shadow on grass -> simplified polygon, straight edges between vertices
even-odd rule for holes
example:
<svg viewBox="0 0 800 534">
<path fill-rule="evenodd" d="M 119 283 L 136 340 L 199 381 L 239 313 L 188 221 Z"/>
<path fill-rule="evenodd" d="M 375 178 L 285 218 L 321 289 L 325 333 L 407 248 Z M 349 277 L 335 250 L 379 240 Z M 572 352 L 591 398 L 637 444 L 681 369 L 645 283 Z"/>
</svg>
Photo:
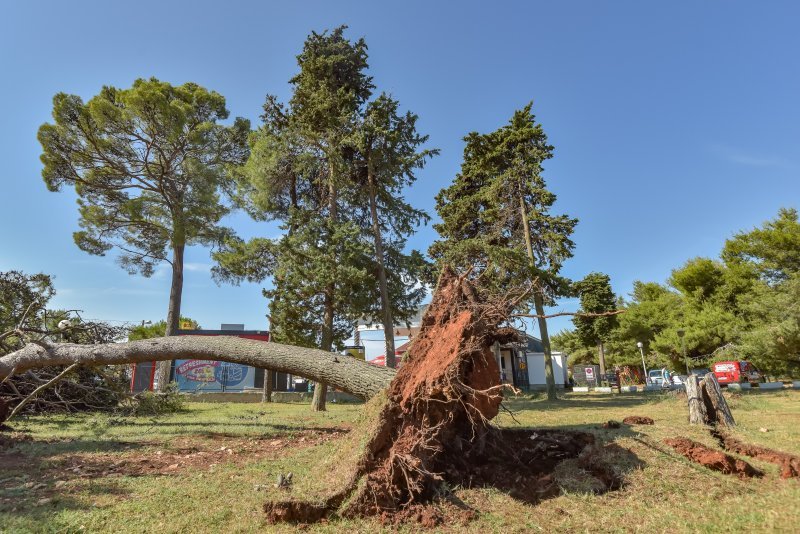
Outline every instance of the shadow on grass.
<svg viewBox="0 0 800 534">
<path fill-rule="evenodd" d="M 19 525 L 20 531 L 50 531 L 52 515 L 61 510 L 89 510 L 95 508 L 92 502 L 82 501 L 73 495 L 67 485 L 69 481 L 79 478 L 77 474 L 58 468 L 50 458 L 59 454 L 74 452 L 106 452 L 121 444 L 117 442 L 104 442 L 77 440 L 69 442 L 52 442 L 48 443 L 24 442 L 24 445 L 0 449 L 0 463 L 3 467 L 0 477 L 0 525 Z M 89 495 L 127 497 L 131 492 L 115 479 L 91 480 L 88 490 Z"/>
<path fill-rule="evenodd" d="M 611 408 L 633 408 L 649 404 L 658 403 L 673 398 L 670 393 L 658 393 L 632 394 L 617 394 L 597 395 L 575 394 L 570 393 L 563 395 L 558 401 L 548 401 L 537 396 L 529 397 L 511 397 L 506 399 L 502 402 L 511 409 L 554 410 L 576 408 L 596 408 L 600 409 Z"/>
</svg>

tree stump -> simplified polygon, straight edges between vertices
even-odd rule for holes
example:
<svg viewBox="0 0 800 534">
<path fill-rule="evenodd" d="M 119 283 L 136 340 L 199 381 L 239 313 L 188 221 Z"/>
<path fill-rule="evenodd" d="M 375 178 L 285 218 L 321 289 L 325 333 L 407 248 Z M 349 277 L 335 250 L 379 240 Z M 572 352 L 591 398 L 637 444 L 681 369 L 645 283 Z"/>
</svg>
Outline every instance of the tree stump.
<svg viewBox="0 0 800 534">
<path fill-rule="evenodd" d="M 711 424 L 716 424 L 731 427 L 735 426 L 735 422 L 728 405 L 722 394 L 720 386 L 714 374 L 708 372 L 701 382 L 708 418 Z"/>
<path fill-rule="evenodd" d="M 708 373 L 702 380 L 693 375 L 688 377 L 686 383 L 687 398 L 690 424 L 719 425 L 731 427 L 736 424 L 728 405 L 722 394 L 718 381 L 713 373 Z"/>
<path fill-rule="evenodd" d="M 690 424 L 706 424 L 708 416 L 706 411 L 705 404 L 702 394 L 702 389 L 699 377 L 695 375 L 692 375 L 687 378 L 686 385 L 686 390 L 688 402 L 689 418 Z"/>
</svg>

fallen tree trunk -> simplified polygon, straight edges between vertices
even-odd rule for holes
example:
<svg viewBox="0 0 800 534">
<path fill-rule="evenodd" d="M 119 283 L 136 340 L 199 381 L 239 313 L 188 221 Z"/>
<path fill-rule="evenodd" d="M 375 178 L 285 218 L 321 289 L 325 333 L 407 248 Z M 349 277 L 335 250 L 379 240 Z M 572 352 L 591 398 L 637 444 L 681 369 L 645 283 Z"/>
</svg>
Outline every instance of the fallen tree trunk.
<svg viewBox="0 0 800 534">
<path fill-rule="evenodd" d="M 17 351 L 0 358 L 0 378 L 31 369 L 53 366 L 75 364 L 88 366 L 111 365 L 180 359 L 205 359 L 238 363 L 299 376 L 316 381 L 324 381 L 337 388 L 363 399 L 369 399 L 388 387 L 396 373 L 394 369 L 373 365 L 349 356 L 327 352 L 321 350 L 274 343 L 268 343 L 231 336 L 174 336 L 123 343 L 98 345 L 60 344 L 45 345 L 32 343 Z"/>
</svg>

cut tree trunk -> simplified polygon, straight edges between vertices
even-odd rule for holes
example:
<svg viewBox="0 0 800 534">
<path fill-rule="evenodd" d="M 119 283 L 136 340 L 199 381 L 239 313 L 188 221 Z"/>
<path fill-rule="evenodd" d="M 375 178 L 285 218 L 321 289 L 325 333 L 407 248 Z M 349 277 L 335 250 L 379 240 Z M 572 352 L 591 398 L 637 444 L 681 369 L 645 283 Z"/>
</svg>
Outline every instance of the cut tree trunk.
<svg viewBox="0 0 800 534">
<path fill-rule="evenodd" d="M 694 424 L 701 424 L 711 426 L 719 425 L 731 427 L 735 425 L 735 421 L 728 405 L 722 394 L 718 381 L 713 373 L 707 373 L 703 379 L 699 379 L 697 376 L 691 375 L 686 379 L 686 387 L 689 417 L 689 423 Z"/>
<path fill-rule="evenodd" d="M 706 424 L 708 418 L 705 406 L 705 402 L 702 395 L 702 390 L 699 377 L 695 375 L 691 375 L 687 378 L 686 387 L 689 415 L 689 420 L 690 424 Z"/>
<path fill-rule="evenodd" d="M 706 409 L 710 423 L 725 426 L 731 427 L 735 426 L 735 422 L 729 407 L 722 394 L 720 386 L 714 374 L 708 372 L 701 382 L 704 395 L 704 400 L 706 405 Z"/>
<path fill-rule="evenodd" d="M 0 378 L 4 378 L 16 368 L 15 374 L 26 370 L 57 365 L 69 365 L 75 363 L 88 366 L 111 365 L 179 359 L 204 359 L 237 363 L 295 375 L 316 381 L 325 381 L 340 389 L 363 399 L 369 399 L 387 387 L 395 375 L 395 370 L 370 364 L 358 359 L 321 350 L 240 338 L 233 336 L 175 336 L 123 343 L 102 345 L 56 344 L 45 346 L 32 343 L 17 351 L 0 358 Z"/>
</svg>

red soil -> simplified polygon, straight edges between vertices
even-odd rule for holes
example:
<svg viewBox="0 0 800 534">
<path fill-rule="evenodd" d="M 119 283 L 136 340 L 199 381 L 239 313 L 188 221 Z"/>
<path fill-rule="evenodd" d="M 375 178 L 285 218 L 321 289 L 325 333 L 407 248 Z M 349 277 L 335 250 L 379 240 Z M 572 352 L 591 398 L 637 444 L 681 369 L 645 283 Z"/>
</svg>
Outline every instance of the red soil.
<svg viewBox="0 0 800 534">
<path fill-rule="evenodd" d="M 746 444 L 730 436 L 720 436 L 720 442 L 723 448 L 728 451 L 733 453 L 748 456 L 760 460 L 776 464 L 780 467 L 781 474 L 781 478 L 787 479 L 800 477 L 800 457 L 787 453 L 754 445 Z"/>
<path fill-rule="evenodd" d="M 648 417 L 642 416 L 629 416 L 624 418 L 622 422 L 627 425 L 654 425 L 654 420 Z"/>
<path fill-rule="evenodd" d="M 741 478 L 762 477 L 763 473 L 746 462 L 735 458 L 722 452 L 711 449 L 702 444 L 689 439 L 679 438 L 664 439 L 665 443 L 690 460 L 712 470 L 721 472 L 725 474 L 732 474 Z"/>
</svg>

